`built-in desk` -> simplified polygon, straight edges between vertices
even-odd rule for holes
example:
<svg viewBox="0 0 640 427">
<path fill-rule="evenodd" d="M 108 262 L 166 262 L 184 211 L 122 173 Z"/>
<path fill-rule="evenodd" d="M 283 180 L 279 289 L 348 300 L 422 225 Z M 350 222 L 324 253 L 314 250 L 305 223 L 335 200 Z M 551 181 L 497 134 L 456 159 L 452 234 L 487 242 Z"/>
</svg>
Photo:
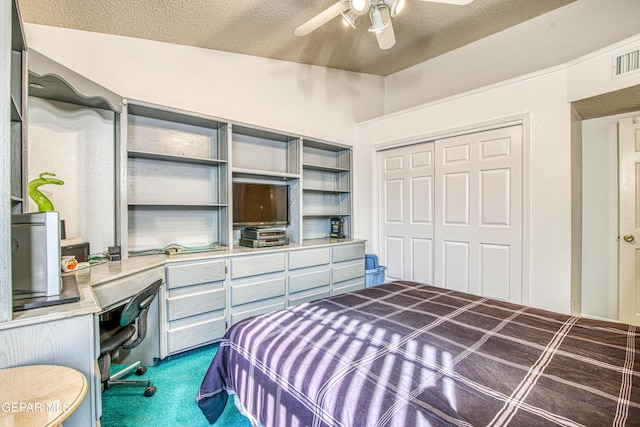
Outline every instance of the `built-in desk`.
<svg viewBox="0 0 640 427">
<path fill-rule="evenodd" d="M 0 323 L 0 369 L 29 364 L 51 364 L 71 367 L 81 372 L 89 380 L 88 396 L 65 422 L 66 427 L 95 425 L 101 414 L 101 381 L 96 361 L 99 354 L 99 315 L 105 311 L 123 304 L 141 288 L 160 278 L 166 279 L 149 313 L 147 338 L 127 356 L 124 362 L 139 360 L 148 365 L 157 357 L 161 358 L 219 340 L 229 325 L 249 316 L 364 287 L 364 241 L 353 239 L 336 240 L 320 239 L 278 247 L 255 249 L 241 247 L 218 251 L 172 255 L 147 255 L 98 265 L 71 273 L 76 279 L 81 301 L 15 312 L 12 321 Z"/>
<path fill-rule="evenodd" d="M 7 322 L 0 322 L 0 369 L 10 368 L 24 365 L 57 365 L 70 367 L 82 373 L 88 381 L 88 395 L 64 423 L 65 427 L 84 427 L 94 425 L 101 415 L 101 383 L 97 362 L 99 347 L 98 316 L 104 309 L 94 291 L 94 287 L 113 290 L 112 282 L 122 283 L 122 294 L 126 294 L 130 288 L 126 279 L 155 269 L 156 273 L 163 277 L 165 258 L 150 256 L 143 259 L 134 259 L 116 262 L 110 262 L 64 275 L 66 277 L 73 275 L 77 283 L 80 300 L 75 302 L 14 312 L 12 320 Z M 126 297 L 116 296 L 110 303 L 116 304 Z M 153 329 L 158 336 L 158 326 Z"/>
</svg>

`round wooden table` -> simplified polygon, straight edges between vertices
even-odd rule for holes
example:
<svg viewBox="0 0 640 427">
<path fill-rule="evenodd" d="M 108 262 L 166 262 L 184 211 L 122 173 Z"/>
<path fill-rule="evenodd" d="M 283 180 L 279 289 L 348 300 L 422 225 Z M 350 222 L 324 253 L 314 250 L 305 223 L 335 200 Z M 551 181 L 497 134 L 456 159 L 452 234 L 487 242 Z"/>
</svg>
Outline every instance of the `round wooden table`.
<svg viewBox="0 0 640 427">
<path fill-rule="evenodd" d="M 80 404 L 86 395 L 88 386 L 85 376 L 80 372 L 74 369 L 62 366 L 52 365 L 28 365 L 19 367 L 9 368 L 0 370 L 0 426 L 59 426 Z"/>
</svg>

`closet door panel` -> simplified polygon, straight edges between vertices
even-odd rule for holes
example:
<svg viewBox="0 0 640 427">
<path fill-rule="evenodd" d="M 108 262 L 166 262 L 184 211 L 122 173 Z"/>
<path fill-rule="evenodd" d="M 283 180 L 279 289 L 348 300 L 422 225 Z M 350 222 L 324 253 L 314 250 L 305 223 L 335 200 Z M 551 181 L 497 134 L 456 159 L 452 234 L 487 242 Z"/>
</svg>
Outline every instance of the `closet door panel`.
<svg viewBox="0 0 640 427">
<path fill-rule="evenodd" d="M 378 184 L 380 199 L 379 210 L 381 246 L 379 256 L 380 264 L 387 266 L 386 276 L 388 280 L 414 280 L 433 284 L 433 235 L 434 213 L 434 178 L 433 171 L 434 165 L 433 142 L 426 142 L 414 145 L 386 150 L 379 154 L 378 163 L 381 175 Z"/>
<path fill-rule="evenodd" d="M 448 288 L 515 302 L 522 302 L 522 238 L 522 126 L 513 126 L 438 140 L 435 144 L 435 199 L 436 207 L 435 246 L 436 284 L 441 283 Z"/>
</svg>

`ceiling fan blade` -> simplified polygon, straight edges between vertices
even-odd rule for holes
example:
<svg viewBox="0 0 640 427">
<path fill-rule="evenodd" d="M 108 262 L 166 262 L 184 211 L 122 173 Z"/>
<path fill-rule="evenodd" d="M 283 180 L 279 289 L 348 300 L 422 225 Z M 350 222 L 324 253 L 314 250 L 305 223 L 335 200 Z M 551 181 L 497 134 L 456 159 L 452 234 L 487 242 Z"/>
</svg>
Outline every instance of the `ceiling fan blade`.
<svg viewBox="0 0 640 427">
<path fill-rule="evenodd" d="M 425 1 L 438 3 L 442 3 L 456 5 L 465 5 L 469 4 L 474 0 L 418 0 L 421 1 Z"/>
<path fill-rule="evenodd" d="M 310 33 L 339 15 L 349 9 L 349 1 L 340 0 L 339 1 L 315 16 L 297 28 L 293 33 L 297 36 L 304 36 Z"/>
<path fill-rule="evenodd" d="M 388 25 L 380 31 L 375 33 L 380 49 L 385 50 L 389 49 L 395 45 L 396 41 L 395 35 L 392 24 L 390 13 L 388 8 L 382 7 L 380 10 L 382 17 L 383 22 Z"/>
</svg>

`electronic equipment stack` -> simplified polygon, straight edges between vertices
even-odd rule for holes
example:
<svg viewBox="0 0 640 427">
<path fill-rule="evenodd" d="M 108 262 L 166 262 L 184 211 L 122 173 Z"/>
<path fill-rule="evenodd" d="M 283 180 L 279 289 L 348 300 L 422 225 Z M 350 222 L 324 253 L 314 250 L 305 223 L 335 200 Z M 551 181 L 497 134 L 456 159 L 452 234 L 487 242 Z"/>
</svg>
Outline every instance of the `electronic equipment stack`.
<svg viewBox="0 0 640 427">
<path fill-rule="evenodd" d="M 257 248 L 279 246 L 289 245 L 289 240 L 286 236 L 286 229 L 271 228 L 267 228 L 247 227 L 242 229 L 239 244 L 246 247 Z"/>
</svg>

